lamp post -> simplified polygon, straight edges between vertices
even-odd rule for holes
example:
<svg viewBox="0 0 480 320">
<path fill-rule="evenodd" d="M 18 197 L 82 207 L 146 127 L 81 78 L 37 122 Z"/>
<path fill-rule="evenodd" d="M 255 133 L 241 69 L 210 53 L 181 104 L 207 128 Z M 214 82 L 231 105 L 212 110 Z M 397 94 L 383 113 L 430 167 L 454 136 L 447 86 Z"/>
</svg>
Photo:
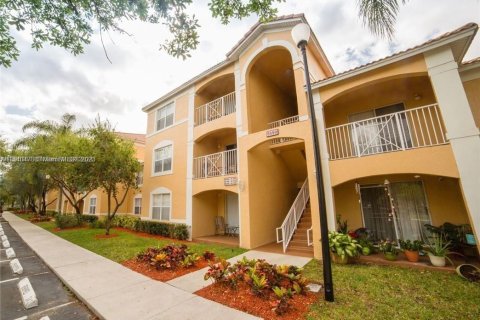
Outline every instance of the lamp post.
<svg viewBox="0 0 480 320">
<path fill-rule="evenodd" d="M 320 159 L 319 141 L 311 86 L 306 51 L 306 46 L 310 37 L 310 26 L 304 23 L 300 23 L 293 28 L 291 33 L 294 41 L 301 50 L 303 58 L 304 68 L 308 99 L 311 126 L 313 137 L 314 157 L 315 163 L 316 181 L 319 205 L 320 226 L 322 251 L 323 273 L 325 296 L 325 301 L 334 302 L 334 296 L 331 265 L 331 261 L 329 251 L 327 218 L 325 196 L 323 182 L 323 178 Z"/>
</svg>

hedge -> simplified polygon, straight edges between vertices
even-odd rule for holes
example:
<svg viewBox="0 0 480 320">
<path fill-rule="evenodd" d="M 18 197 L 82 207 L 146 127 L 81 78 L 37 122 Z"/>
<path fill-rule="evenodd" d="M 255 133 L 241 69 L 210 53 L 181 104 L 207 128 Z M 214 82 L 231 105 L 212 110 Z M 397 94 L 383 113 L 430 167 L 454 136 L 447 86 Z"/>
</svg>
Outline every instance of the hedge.
<svg viewBox="0 0 480 320">
<path fill-rule="evenodd" d="M 56 214 L 55 217 L 55 223 L 57 227 L 61 229 L 66 228 L 81 226 L 83 222 L 82 221 L 82 217 L 76 214 Z"/>
</svg>

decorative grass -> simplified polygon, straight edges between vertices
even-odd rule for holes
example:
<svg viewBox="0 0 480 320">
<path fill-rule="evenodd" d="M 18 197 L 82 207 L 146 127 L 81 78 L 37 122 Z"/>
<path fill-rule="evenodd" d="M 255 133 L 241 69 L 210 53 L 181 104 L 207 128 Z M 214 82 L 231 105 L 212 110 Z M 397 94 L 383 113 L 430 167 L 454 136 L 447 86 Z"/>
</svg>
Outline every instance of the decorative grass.
<svg viewBox="0 0 480 320">
<path fill-rule="evenodd" d="M 467 282 L 455 274 L 439 271 L 430 271 L 401 268 L 390 266 L 362 265 L 333 265 L 333 275 L 335 302 L 324 302 L 323 297 L 312 306 L 306 319 L 390 319 L 480 319 L 480 285 Z M 316 260 L 312 260 L 305 268 L 304 273 L 307 278 L 323 282 L 322 265 Z"/>
</svg>

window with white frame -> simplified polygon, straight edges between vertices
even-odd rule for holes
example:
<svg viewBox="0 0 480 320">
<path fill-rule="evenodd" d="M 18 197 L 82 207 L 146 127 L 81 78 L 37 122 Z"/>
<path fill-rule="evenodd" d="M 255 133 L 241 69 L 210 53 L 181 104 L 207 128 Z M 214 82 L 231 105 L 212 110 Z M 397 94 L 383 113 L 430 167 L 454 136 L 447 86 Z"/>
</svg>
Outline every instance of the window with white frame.
<svg viewBox="0 0 480 320">
<path fill-rule="evenodd" d="M 161 147 L 154 150 L 154 172 L 155 174 L 160 173 L 166 173 L 171 172 L 172 168 L 172 149 L 173 149 L 172 145 L 166 145 L 168 146 Z"/>
<path fill-rule="evenodd" d="M 141 170 L 137 173 L 136 178 L 136 182 L 137 186 L 141 186 L 143 183 L 143 164 L 141 167 Z"/>
<path fill-rule="evenodd" d="M 134 198 L 134 214 L 137 215 L 141 214 L 141 210 L 142 198 L 138 197 Z"/>
<path fill-rule="evenodd" d="M 172 102 L 167 105 L 161 108 L 156 111 L 156 131 L 158 131 L 173 125 L 174 117 L 174 103 Z"/>
<path fill-rule="evenodd" d="M 152 219 L 155 220 L 162 220 L 166 221 L 170 220 L 171 202 L 171 194 L 169 193 L 160 193 L 158 194 L 153 194 L 152 197 Z"/>
<path fill-rule="evenodd" d="M 89 200 L 89 214 L 94 214 L 96 213 L 96 209 L 97 199 L 96 197 L 91 197 Z"/>
</svg>

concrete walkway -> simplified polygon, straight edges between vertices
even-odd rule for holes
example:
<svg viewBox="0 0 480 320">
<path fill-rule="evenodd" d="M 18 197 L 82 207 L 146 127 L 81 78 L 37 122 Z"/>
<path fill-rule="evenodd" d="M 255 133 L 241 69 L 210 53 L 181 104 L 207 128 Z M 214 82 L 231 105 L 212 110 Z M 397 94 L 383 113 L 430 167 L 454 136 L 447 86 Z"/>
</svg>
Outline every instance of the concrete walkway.
<svg viewBox="0 0 480 320">
<path fill-rule="evenodd" d="M 54 235 L 43 229 L 8 212 L 4 212 L 3 216 L 30 247 L 75 294 L 98 315 L 102 318 L 119 320 L 124 319 L 207 319 L 211 320 L 218 319 L 260 319 L 195 295 L 191 293 L 165 283 L 153 280 L 136 272 Z"/>
<path fill-rule="evenodd" d="M 245 256 L 249 259 L 264 259 L 271 264 L 282 265 L 294 265 L 298 267 L 302 267 L 309 262 L 311 258 L 272 253 L 251 250 L 241 255 L 226 260 L 233 264 L 240 260 Z M 204 276 L 207 271 L 208 267 L 205 268 L 174 279 L 167 282 L 169 284 L 185 291 L 193 293 L 211 284 L 211 281 L 205 281 Z"/>
</svg>

